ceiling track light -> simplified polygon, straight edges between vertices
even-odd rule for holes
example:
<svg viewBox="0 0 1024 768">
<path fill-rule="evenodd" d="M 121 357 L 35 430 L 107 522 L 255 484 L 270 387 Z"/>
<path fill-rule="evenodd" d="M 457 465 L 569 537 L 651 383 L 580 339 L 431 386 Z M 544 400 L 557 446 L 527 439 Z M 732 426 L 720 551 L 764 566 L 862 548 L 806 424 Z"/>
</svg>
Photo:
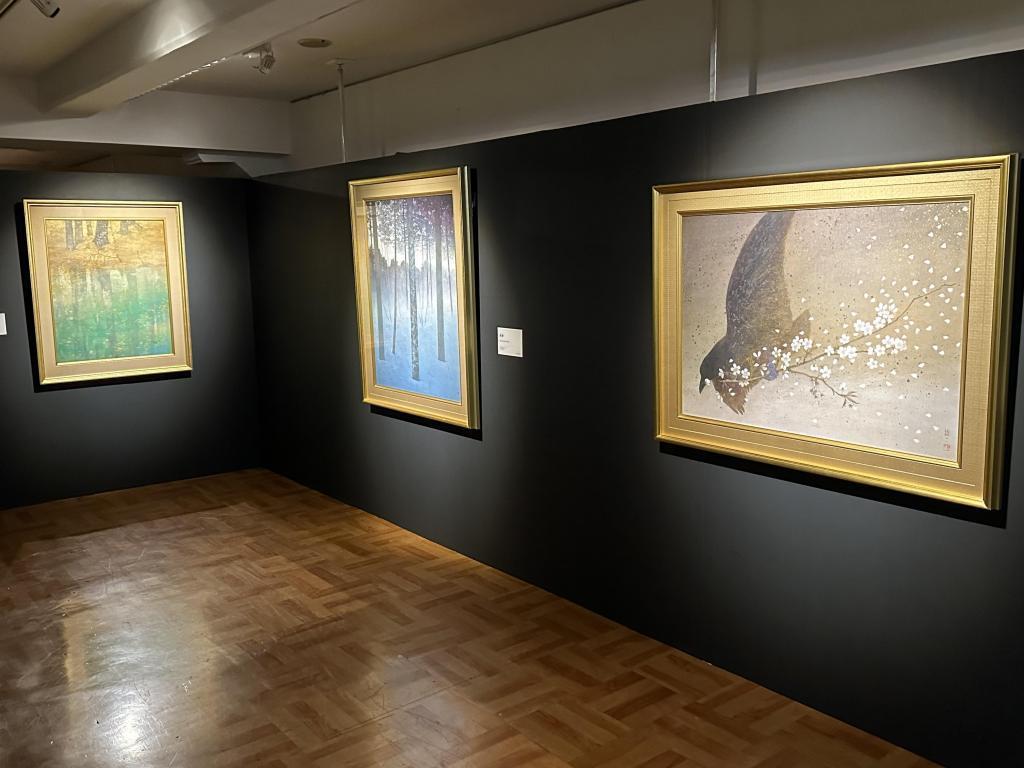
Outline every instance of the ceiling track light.
<svg viewBox="0 0 1024 768">
<path fill-rule="evenodd" d="M 52 0 L 32 0 L 33 5 L 45 16 L 49 18 L 54 18 L 60 13 L 60 6 Z"/>
<path fill-rule="evenodd" d="M 271 70 L 276 62 L 276 58 L 271 44 L 268 42 L 242 53 L 244 57 L 251 62 L 252 67 L 262 74 L 268 74 Z"/>
</svg>

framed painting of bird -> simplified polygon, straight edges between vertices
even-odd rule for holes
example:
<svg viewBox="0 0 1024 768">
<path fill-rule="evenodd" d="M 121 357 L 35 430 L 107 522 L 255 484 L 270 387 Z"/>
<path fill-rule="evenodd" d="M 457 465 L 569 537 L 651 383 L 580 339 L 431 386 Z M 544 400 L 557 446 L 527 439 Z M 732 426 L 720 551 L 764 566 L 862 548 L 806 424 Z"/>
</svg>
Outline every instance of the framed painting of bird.
<svg viewBox="0 0 1024 768">
<path fill-rule="evenodd" d="M 1002 488 L 1017 158 L 1007 155 L 660 186 L 654 188 L 654 279 L 657 439 L 979 507 L 999 507 Z"/>
</svg>

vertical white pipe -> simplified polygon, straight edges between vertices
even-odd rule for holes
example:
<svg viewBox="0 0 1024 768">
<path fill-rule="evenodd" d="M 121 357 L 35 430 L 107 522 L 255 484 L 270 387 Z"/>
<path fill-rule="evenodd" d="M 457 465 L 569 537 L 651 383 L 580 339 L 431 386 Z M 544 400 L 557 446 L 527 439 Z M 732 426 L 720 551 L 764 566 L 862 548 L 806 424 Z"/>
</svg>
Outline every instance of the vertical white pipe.
<svg viewBox="0 0 1024 768">
<path fill-rule="evenodd" d="M 715 102 L 717 98 L 718 39 L 719 35 L 720 0 L 712 0 L 712 30 L 710 46 L 709 79 L 709 102 Z"/>
<path fill-rule="evenodd" d="M 345 89 L 344 64 L 339 62 L 337 65 L 339 102 L 340 106 L 340 131 L 341 159 L 342 163 L 347 162 L 346 129 Z"/>
<path fill-rule="evenodd" d="M 748 95 L 752 96 L 758 94 L 758 81 L 760 61 L 761 27 L 761 10 L 759 0 L 754 0 L 751 4 L 750 15 L 750 37 L 751 43 L 750 64 L 748 72 Z"/>
</svg>

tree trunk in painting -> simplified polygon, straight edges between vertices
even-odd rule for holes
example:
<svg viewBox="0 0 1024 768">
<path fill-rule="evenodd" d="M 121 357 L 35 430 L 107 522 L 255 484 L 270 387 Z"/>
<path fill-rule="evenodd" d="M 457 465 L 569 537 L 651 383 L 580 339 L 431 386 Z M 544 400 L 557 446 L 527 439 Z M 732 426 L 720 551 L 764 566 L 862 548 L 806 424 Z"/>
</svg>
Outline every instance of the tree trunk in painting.
<svg viewBox="0 0 1024 768">
<path fill-rule="evenodd" d="M 69 251 L 74 250 L 77 245 L 77 240 L 76 240 L 74 223 L 70 220 L 64 220 L 65 230 L 65 236 L 66 246 Z"/>
<path fill-rule="evenodd" d="M 417 297 L 418 284 L 418 274 L 415 263 L 415 248 L 412 235 L 412 211 L 407 203 L 405 224 L 406 240 L 406 263 L 408 272 L 409 296 L 410 344 L 411 379 L 420 381 L 420 369 L 418 328 L 419 323 Z"/>
<path fill-rule="evenodd" d="M 94 242 L 97 247 L 102 248 L 109 244 L 109 221 L 105 220 L 96 221 L 94 236 Z"/>
<path fill-rule="evenodd" d="M 85 339 L 85 334 L 83 328 L 81 313 L 74 313 L 75 339 L 75 346 L 80 359 L 84 359 L 88 352 Z M 72 269 L 70 277 L 72 296 L 72 306 L 79 307 L 79 291 L 80 279 L 77 270 Z"/>
<path fill-rule="evenodd" d="M 452 255 L 455 249 L 454 236 L 449 231 L 446 226 L 444 233 L 445 237 L 447 270 L 447 277 L 449 306 L 454 312 L 454 303 L 452 281 L 453 266 L 452 263 Z M 452 237 L 449 239 L 450 233 Z"/>
<path fill-rule="evenodd" d="M 425 298 L 423 310 L 425 316 L 430 313 L 433 307 L 433 302 L 432 289 L 433 285 L 432 268 L 432 261 L 429 256 L 425 260 L 422 274 L 424 279 L 423 286 L 423 291 Z"/>
<path fill-rule="evenodd" d="M 446 361 L 443 297 L 443 235 L 441 224 L 439 197 L 432 206 L 433 232 L 435 251 L 435 297 L 437 324 L 437 355 L 439 361 Z"/>
<path fill-rule="evenodd" d="M 74 237 L 76 244 L 81 242 L 84 240 L 84 236 L 83 223 L 80 219 L 73 220 L 73 231 Z"/>
<path fill-rule="evenodd" d="M 393 286 L 392 321 L 392 354 L 396 355 L 397 333 L 398 299 L 399 266 L 398 261 L 398 244 L 397 223 L 395 220 L 394 204 L 392 204 L 392 230 L 394 249 L 394 255 L 392 272 Z"/>
<path fill-rule="evenodd" d="M 385 359 L 384 338 L 384 320 L 382 306 L 382 291 L 381 282 L 383 278 L 383 271 L 384 263 L 379 245 L 377 204 L 371 202 L 368 206 L 370 211 L 369 224 L 372 238 L 371 259 L 371 273 L 373 277 L 375 296 L 377 320 L 377 335 L 375 340 L 379 359 Z"/>
</svg>

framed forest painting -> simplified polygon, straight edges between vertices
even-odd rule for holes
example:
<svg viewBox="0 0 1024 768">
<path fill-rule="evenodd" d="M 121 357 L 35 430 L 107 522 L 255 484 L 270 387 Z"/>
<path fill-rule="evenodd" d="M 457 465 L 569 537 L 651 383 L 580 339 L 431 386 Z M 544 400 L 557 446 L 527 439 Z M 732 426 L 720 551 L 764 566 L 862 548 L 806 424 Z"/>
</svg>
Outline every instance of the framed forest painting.
<svg viewBox="0 0 1024 768">
<path fill-rule="evenodd" d="M 364 402 L 472 429 L 478 428 L 478 408 L 473 259 L 469 207 L 468 168 L 419 173 L 349 182 L 357 306 Z"/>
<path fill-rule="evenodd" d="M 26 200 L 24 204 L 40 383 L 44 385 L 186 371 L 191 370 L 191 350 L 181 204 L 173 202 L 117 202 L 50 200 Z"/>
<path fill-rule="evenodd" d="M 1002 473 L 1016 176 L 1015 156 L 991 157 L 655 187 L 654 193 L 655 241 L 654 263 L 658 439 L 981 507 L 999 506 Z"/>
</svg>

